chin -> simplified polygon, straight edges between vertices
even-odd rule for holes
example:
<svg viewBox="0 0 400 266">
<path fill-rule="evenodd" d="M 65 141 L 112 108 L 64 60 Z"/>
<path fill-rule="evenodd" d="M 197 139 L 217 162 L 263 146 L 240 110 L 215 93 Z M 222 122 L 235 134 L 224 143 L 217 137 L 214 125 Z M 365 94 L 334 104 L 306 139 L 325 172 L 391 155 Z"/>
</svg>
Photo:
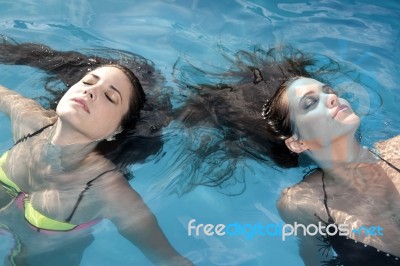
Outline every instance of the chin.
<svg viewBox="0 0 400 266">
<path fill-rule="evenodd" d="M 346 125 L 350 127 L 355 127 L 357 129 L 360 125 L 360 120 L 359 116 L 358 116 L 354 113 L 351 114 L 341 121 L 339 122 Z"/>
<path fill-rule="evenodd" d="M 354 136 L 360 125 L 360 120 L 357 116 L 357 119 L 352 120 L 351 123 L 346 124 L 345 133 L 350 134 L 353 136 Z"/>
</svg>

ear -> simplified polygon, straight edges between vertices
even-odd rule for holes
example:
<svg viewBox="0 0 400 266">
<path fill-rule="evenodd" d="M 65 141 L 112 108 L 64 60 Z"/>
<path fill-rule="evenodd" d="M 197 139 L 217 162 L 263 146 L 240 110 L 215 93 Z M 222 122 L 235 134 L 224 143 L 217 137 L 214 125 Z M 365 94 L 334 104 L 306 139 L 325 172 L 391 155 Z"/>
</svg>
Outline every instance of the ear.
<svg viewBox="0 0 400 266">
<path fill-rule="evenodd" d="M 123 130 L 124 129 L 120 126 L 119 126 L 116 131 L 115 131 L 113 135 L 116 135 L 122 132 Z"/>
<path fill-rule="evenodd" d="M 285 143 L 289 150 L 291 150 L 291 151 L 299 154 L 308 149 L 307 145 L 304 143 L 296 139 L 295 136 L 293 136 L 285 140 Z"/>
<path fill-rule="evenodd" d="M 120 126 L 119 126 L 116 131 L 106 138 L 104 138 L 108 141 L 112 141 L 115 140 L 115 136 L 123 131 L 122 127 Z"/>
</svg>

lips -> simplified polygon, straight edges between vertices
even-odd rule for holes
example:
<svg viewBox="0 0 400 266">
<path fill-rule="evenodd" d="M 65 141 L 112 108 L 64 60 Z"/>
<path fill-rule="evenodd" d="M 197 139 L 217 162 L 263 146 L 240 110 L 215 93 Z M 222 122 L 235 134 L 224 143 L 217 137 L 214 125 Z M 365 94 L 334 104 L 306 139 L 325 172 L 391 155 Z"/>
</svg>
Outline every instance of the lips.
<svg viewBox="0 0 400 266">
<path fill-rule="evenodd" d="M 85 100 L 80 98 L 74 98 L 71 100 L 79 104 L 86 112 L 90 114 L 90 113 L 89 109 Z"/>
<path fill-rule="evenodd" d="M 337 115 L 338 113 L 344 110 L 349 109 L 349 106 L 348 106 L 344 104 L 340 104 L 336 109 L 334 115 L 332 116 L 333 120 Z"/>
</svg>

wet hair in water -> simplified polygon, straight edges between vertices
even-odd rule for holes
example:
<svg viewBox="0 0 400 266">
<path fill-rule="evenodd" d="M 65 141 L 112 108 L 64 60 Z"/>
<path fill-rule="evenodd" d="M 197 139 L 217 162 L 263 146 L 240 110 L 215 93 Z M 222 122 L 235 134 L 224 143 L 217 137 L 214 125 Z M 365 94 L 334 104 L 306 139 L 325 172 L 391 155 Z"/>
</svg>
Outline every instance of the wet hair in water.
<svg viewBox="0 0 400 266">
<path fill-rule="evenodd" d="M 216 186 L 223 186 L 225 182 L 244 183 L 244 177 L 240 177 L 235 181 L 229 180 L 237 167 L 240 158 L 251 157 L 265 162 L 272 167 L 294 167 L 298 165 L 298 155 L 291 152 L 284 143 L 284 139 L 291 136 L 291 131 L 288 107 L 276 101 L 278 95 L 283 93 L 289 81 L 301 76 L 317 79 L 327 84 L 339 78 L 349 79 L 350 71 L 327 56 L 305 53 L 288 45 L 265 49 L 257 46 L 252 50 L 244 50 L 232 53 L 223 48 L 223 56 L 229 65 L 229 69 L 217 71 L 213 67 L 210 71 L 191 63 L 188 59 L 180 58 L 176 63 L 174 69 L 174 75 L 187 100 L 185 105 L 175 111 L 175 119 L 180 120 L 188 132 L 189 139 L 198 139 L 198 131 L 207 128 L 212 128 L 203 137 L 203 145 L 188 148 L 193 152 L 193 158 L 198 158 L 199 162 L 209 162 L 210 174 L 207 181 L 207 185 Z M 218 173 L 211 169 L 219 166 L 218 170 L 225 173 Z M 205 182 L 199 177 L 193 181 Z M 192 164 L 197 159 L 191 159 Z"/>
<path fill-rule="evenodd" d="M 98 144 L 97 151 L 102 154 L 128 173 L 127 166 L 133 163 L 142 162 L 152 155 L 156 155 L 162 151 L 163 143 L 161 129 L 170 123 L 172 116 L 172 108 L 169 95 L 162 91 L 165 79 L 150 60 L 136 54 L 124 51 L 107 48 L 100 48 L 77 51 L 58 51 L 42 44 L 28 43 L 19 43 L 3 35 L 0 45 L 0 63 L 12 65 L 24 65 L 34 67 L 45 71 L 48 75 L 45 84 L 45 89 L 48 93 L 37 99 L 45 108 L 55 109 L 59 101 L 68 88 L 77 82 L 87 73 L 99 67 L 106 66 L 115 66 L 122 70 L 131 81 L 137 96 L 132 101 L 131 108 L 120 123 L 124 129 L 121 133 L 117 134 L 114 141 L 103 141 Z"/>
</svg>

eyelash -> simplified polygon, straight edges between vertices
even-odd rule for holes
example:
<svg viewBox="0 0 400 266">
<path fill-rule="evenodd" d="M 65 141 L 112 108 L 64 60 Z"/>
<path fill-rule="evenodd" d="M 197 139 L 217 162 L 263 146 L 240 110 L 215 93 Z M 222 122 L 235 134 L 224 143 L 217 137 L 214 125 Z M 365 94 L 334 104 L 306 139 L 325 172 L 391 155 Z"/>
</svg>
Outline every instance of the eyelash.
<svg viewBox="0 0 400 266">
<path fill-rule="evenodd" d="M 318 102 L 318 98 L 310 96 L 311 97 L 307 97 L 304 102 L 303 107 L 304 110 L 309 110 L 314 104 Z M 328 86 L 323 89 L 323 93 L 328 94 L 333 94 L 338 95 L 336 91 L 331 88 L 331 87 Z M 312 101 L 313 102 L 309 103 L 311 99 Z"/>
<path fill-rule="evenodd" d="M 114 102 L 110 96 L 106 93 L 104 94 L 107 99 L 112 103 L 114 103 Z M 91 85 L 89 82 L 83 81 L 81 82 L 85 85 Z"/>
<path fill-rule="evenodd" d="M 112 103 L 114 103 L 114 101 L 110 98 L 112 97 L 108 97 L 110 96 L 106 93 L 105 94 L 106 98 Z"/>
<path fill-rule="evenodd" d="M 304 102 L 303 107 L 305 110 L 309 110 L 314 104 L 318 102 L 318 99 L 315 97 L 307 97 Z M 310 100 L 312 101 L 310 104 Z"/>
<path fill-rule="evenodd" d="M 338 95 L 338 93 L 332 88 L 328 86 L 324 88 L 323 91 L 324 93 L 329 94 L 333 94 Z"/>
</svg>

